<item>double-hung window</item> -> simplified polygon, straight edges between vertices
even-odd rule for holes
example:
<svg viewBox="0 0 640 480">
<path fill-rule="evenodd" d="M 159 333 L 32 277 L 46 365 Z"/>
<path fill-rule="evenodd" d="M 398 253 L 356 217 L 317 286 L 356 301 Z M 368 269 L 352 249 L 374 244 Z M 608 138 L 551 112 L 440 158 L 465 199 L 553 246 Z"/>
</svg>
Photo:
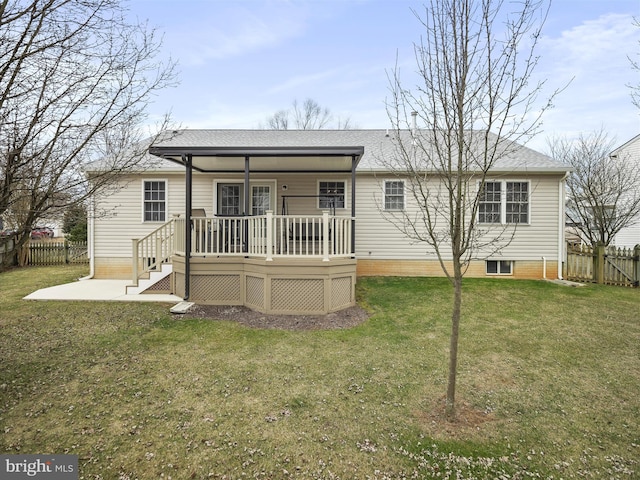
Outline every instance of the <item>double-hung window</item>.
<svg viewBox="0 0 640 480">
<path fill-rule="evenodd" d="M 167 203 L 167 182 L 164 180 L 145 180 L 143 183 L 143 220 L 146 222 L 162 222 L 166 221 Z"/>
<path fill-rule="evenodd" d="M 319 198 L 318 205 L 320 209 L 331 209 L 329 210 L 345 208 L 345 194 L 346 190 L 344 181 L 320 181 L 318 185 L 318 192 Z"/>
<path fill-rule="evenodd" d="M 485 182 L 480 194 L 478 216 L 479 223 L 501 223 L 501 182 Z"/>
<path fill-rule="evenodd" d="M 529 182 L 523 181 L 486 181 L 480 192 L 478 215 L 478 223 L 493 224 L 525 224 L 529 223 L 530 192 L 529 186 Z"/>
<path fill-rule="evenodd" d="M 388 180 L 384 182 L 384 210 L 404 210 L 405 203 L 404 188 L 404 181 L 392 180 Z"/>
<path fill-rule="evenodd" d="M 506 223 L 528 223 L 529 219 L 529 186 L 528 182 L 506 182 Z"/>
</svg>

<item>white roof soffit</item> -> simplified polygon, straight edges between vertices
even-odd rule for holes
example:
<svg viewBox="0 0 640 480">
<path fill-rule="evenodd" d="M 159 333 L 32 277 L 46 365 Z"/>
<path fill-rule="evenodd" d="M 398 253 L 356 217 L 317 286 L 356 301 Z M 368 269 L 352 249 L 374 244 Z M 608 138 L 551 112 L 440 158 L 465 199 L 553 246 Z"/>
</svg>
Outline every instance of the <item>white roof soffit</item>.
<svg viewBox="0 0 640 480">
<path fill-rule="evenodd" d="M 364 147 L 360 146 L 342 147 L 196 147 L 176 147 L 150 146 L 149 153 L 186 166 L 183 156 L 191 155 L 193 169 L 200 172 L 219 173 L 234 173 L 245 172 L 245 157 L 249 156 L 249 169 L 253 172 L 350 172 L 356 166 L 364 152 Z M 354 165 L 352 161 L 354 155 L 356 160 Z"/>
</svg>

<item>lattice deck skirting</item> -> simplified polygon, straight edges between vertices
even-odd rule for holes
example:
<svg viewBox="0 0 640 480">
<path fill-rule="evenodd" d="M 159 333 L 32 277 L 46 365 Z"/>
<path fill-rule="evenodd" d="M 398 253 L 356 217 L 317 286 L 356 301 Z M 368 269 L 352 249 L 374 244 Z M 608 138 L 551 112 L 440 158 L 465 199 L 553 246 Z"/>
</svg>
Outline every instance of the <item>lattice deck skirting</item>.
<svg viewBox="0 0 640 480">
<path fill-rule="evenodd" d="M 303 260 L 270 261 L 248 258 L 217 258 L 194 258 L 191 262 L 191 279 L 189 301 L 205 304 L 224 305 L 244 305 L 255 310 L 267 313 L 292 314 L 325 314 L 355 305 L 356 259 L 347 259 L 328 262 Z M 183 257 L 175 257 L 174 262 L 175 290 L 178 295 L 184 296 L 185 285 L 184 262 Z"/>
<path fill-rule="evenodd" d="M 145 292 L 152 293 L 156 293 L 160 291 L 165 292 L 172 292 L 172 275 L 168 275 L 146 289 Z"/>
</svg>

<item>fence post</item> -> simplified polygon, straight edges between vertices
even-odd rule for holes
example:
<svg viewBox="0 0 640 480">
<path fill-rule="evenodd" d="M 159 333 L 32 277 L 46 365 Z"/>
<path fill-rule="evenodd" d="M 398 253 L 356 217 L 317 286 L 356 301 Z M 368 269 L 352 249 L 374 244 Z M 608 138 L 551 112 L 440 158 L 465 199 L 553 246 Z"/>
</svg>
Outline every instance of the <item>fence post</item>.
<svg viewBox="0 0 640 480">
<path fill-rule="evenodd" d="M 70 247 L 66 238 L 64 240 L 64 254 L 65 264 L 69 264 L 70 262 L 69 255 L 69 251 Z"/>
<path fill-rule="evenodd" d="M 637 244 L 634 249 L 633 254 L 633 263 L 634 277 L 633 281 L 634 287 L 640 287 L 640 244 Z"/>
<path fill-rule="evenodd" d="M 594 249 L 594 257 L 593 259 L 594 263 L 593 274 L 593 278 L 597 284 L 604 284 L 604 260 L 606 248 L 603 243 L 597 243 Z"/>
</svg>

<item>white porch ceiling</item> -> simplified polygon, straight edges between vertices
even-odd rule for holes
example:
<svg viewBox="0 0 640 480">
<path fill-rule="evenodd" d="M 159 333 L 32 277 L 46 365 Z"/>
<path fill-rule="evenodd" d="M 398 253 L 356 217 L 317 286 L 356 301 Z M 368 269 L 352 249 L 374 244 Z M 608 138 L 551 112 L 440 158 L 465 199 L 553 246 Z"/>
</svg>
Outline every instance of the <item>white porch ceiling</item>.
<svg viewBox="0 0 640 480">
<path fill-rule="evenodd" d="M 262 147 L 224 147 L 220 148 L 202 147 L 175 147 L 153 146 L 148 150 L 152 154 L 170 160 L 182 165 L 186 166 L 188 156 L 192 156 L 192 169 L 203 172 L 209 172 L 228 173 L 245 171 L 245 159 L 249 158 L 249 171 L 254 172 L 350 172 L 354 169 L 364 152 L 364 148 L 360 146 L 330 147 Z"/>
</svg>

